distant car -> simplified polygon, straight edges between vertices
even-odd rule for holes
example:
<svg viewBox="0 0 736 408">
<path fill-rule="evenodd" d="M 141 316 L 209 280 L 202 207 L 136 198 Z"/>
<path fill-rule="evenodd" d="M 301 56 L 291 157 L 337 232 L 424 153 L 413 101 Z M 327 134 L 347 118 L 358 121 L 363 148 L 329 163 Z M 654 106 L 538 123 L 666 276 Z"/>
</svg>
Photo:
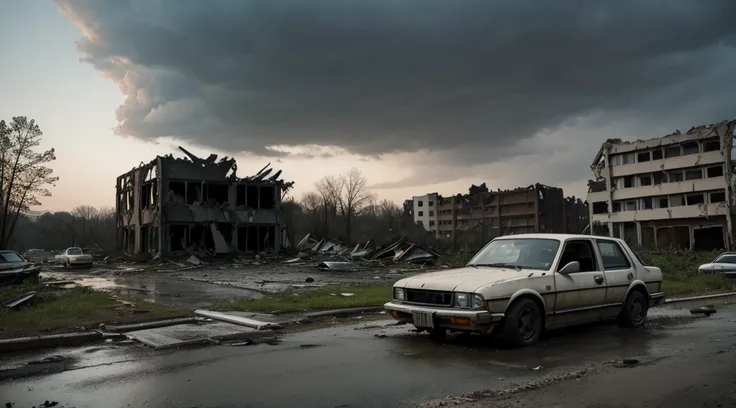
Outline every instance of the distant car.
<svg viewBox="0 0 736 408">
<path fill-rule="evenodd" d="M 55 257 L 65 268 L 78 267 L 91 267 L 93 263 L 93 259 L 91 255 L 85 253 L 81 248 L 77 247 L 70 247 L 60 254 Z"/>
<path fill-rule="evenodd" d="M 736 252 L 724 252 L 716 257 L 712 262 L 701 265 L 698 268 L 698 273 L 703 274 L 720 273 L 724 274 L 730 278 L 736 279 Z"/>
<path fill-rule="evenodd" d="M 34 263 L 26 261 L 19 253 L 11 250 L 2 250 L 0 253 L 0 283 L 5 284 L 21 284 L 29 281 L 36 282 L 39 280 L 40 267 Z"/>
<path fill-rule="evenodd" d="M 623 327 L 640 327 L 644 325 L 649 307 L 659 304 L 664 300 L 661 269 L 651 266 L 645 266 L 623 240 L 609 237 L 585 235 L 550 234 L 520 234 L 500 237 L 493 240 L 477 253 L 465 267 L 417 275 L 400 280 L 394 284 L 392 301 L 385 304 L 384 308 L 397 320 L 413 324 L 420 331 L 426 330 L 434 337 L 444 337 L 447 331 L 470 332 L 500 336 L 511 346 L 532 346 L 538 341 L 544 330 L 616 318 Z"/>
</svg>

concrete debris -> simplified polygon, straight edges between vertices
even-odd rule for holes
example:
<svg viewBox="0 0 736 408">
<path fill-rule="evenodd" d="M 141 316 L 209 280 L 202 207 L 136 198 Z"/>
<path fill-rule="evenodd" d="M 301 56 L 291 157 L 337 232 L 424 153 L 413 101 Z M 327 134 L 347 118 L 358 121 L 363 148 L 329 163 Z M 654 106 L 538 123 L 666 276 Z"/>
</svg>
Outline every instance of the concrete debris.
<svg viewBox="0 0 736 408">
<path fill-rule="evenodd" d="M 201 265 L 201 262 L 196 256 L 192 255 L 187 260 L 188 263 L 195 265 Z"/>
<path fill-rule="evenodd" d="M 325 261 L 318 264 L 317 266 L 322 269 L 327 269 L 341 271 L 352 271 L 357 270 L 362 267 L 351 262 L 339 262 Z"/>
<path fill-rule="evenodd" d="M 703 306 L 696 308 L 691 309 L 690 312 L 692 314 L 700 314 L 704 315 L 708 317 L 712 314 L 717 313 L 717 310 L 714 305 L 705 305 L 707 306 Z"/>
<path fill-rule="evenodd" d="M 211 318 L 212 319 L 244 326 L 253 328 L 258 330 L 275 329 L 281 328 L 279 324 L 269 322 L 265 322 L 234 315 L 206 310 L 195 310 L 195 315 Z"/>
<path fill-rule="evenodd" d="M 2 303 L 2 306 L 6 308 L 11 309 L 15 308 L 24 304 L 36 296 L 35 290 L 30 292 L 26 293 L 17 297 L 6 301 Z"/>
</svg>

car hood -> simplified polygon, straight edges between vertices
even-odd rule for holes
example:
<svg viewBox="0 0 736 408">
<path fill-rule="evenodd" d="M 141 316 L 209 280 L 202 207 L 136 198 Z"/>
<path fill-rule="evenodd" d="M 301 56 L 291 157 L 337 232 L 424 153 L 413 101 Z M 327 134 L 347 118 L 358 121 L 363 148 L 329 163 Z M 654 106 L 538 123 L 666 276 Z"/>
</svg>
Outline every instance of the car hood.
<svg viewBox="0 0 736 408">
<path fill-rule="evenodd" d="M 12 263 L 8 263 L 0 264 L 0 272 L 4 272 L 11 271 L 15 272 L 22 269 L 29 268 L 34 266 L 36 265 L 30 262 L 10 262 Z"/>
<path fill-rule="evenodd" d="M 466 267 L 450 270 L 420 274 L 397 282 L 394 286 L 412 289 L 469 292 L 474 292 L 480 287 L 523 278 L 527 277 L 532 270 L 520 270 L 506 268 L 476 267 Z"/>
</svg>

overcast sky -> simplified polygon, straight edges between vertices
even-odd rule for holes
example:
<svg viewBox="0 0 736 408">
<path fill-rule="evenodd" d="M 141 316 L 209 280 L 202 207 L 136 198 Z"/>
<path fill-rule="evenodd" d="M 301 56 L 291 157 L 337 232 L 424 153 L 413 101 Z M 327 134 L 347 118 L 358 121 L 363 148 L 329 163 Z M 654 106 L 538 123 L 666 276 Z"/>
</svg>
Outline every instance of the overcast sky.
<svg viewBox="0 0 736 408">
<path fill-rule="evenodd" d="M 241 158 L 240 168 L 259 168 L 269 160 L 284 170 L 284 177 L 296 180 L 296 196 L 309 190 L 321 175 L 361 167 L 378 194 L 397 201 L 434 190 L 444 194 L 465 192 L 470 183 L 488 182 L 490 188 L 508 188 L 540 182 L 563 187 L 568 195 L 584 195 L 592 158 L 605 138 L 645 139 L 734 117 L 736 54 L 735 0 L 500 1 L 488 0 L 349 0 L 335 1 L 131 0 L 125 1 L 53 0 L 70 27 L 74 24 L 77 43 L 65 42 L 63 51 L 81 58 L 89 83 L 123 95 L 113 103 L 107 94 L 96 103 L 95 111 L 114 116 L 106 133 L 94 137 L 126 140 L 126 160 L 109 171 L 119 174 L 155 154 L 167 154 L 175 143 Z M 66 104 L 74 104 L 79 91 L 66 95 Z"/>
</svg>

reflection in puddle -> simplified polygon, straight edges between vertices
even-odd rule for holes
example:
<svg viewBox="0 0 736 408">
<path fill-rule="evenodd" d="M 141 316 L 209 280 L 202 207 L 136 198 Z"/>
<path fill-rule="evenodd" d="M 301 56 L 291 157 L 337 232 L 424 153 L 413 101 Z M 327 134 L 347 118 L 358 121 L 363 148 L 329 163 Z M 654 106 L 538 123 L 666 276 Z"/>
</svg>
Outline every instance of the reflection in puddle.
<svg viewBox="0 0 736 408">
<path fill-rule="evenodd" d="M 140 300 L 167 305 L 194 308 L 207 308 L 217 301 L 238 298 L 259 298 L 264 295 L 260 292 L 251 290 L 193 281 L 182 281 L 167 276 L 135 275 L 125 275 L 126 270 L 108 270 L 99 271 L 95 270 L 90 273 L 68 272 L 42 272 L 43 277 L 60 281 L 69 282 L 64 287 L 82 286 L 100 290 L 114 291 Z M 108 276 L 94 276 L 100 272 L 108 274 Z"/>
</svg>

